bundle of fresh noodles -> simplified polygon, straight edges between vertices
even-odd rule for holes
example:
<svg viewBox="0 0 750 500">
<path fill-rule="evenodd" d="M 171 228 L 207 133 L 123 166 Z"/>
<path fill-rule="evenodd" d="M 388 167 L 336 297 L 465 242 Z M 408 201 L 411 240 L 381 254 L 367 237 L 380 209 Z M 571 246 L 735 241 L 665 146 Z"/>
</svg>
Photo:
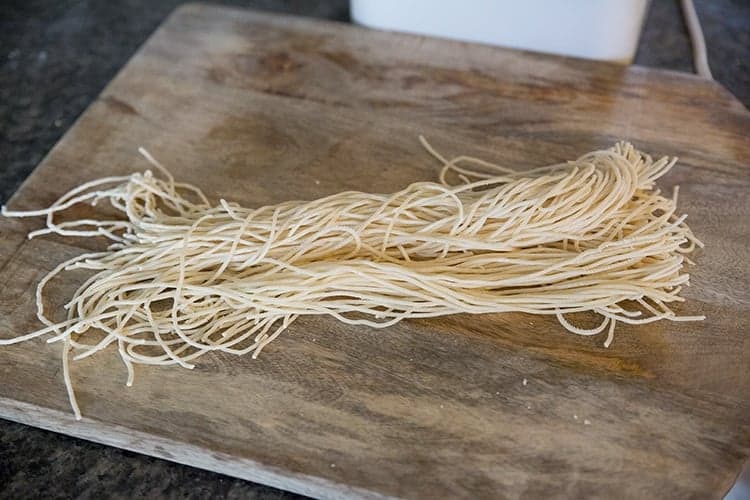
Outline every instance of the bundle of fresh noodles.
<svg viewBox="0 0 750 500">
<path fill-rule="evenodd" d="M 422 139 L 426 148 L 443 163 L 439 183 L 419 182 L 392 194 L 344 192 L 311 201 L 294 201 L 251 209 L 223 200 L 213 205 L 197 187 L 179 183 L 144 150 L 140 150 L 157 170 L 94 181 L 72 190 L 47 209 L 26 212 L 2 211 L 8 217 L 47 216 L 47 226 L 28 235 L 107 236 L 113 243 L 104 251 L 81 255 L 61 264 L 38 284 L 37 303 L 42 329 L 1 343 L 14 343 L 44 335 L 64 345 L 63 367 L 73 410 L 80 416 L 69 375 L 68 358 L 80 359 L 115 344 L 128 370 L 128 386 L 133 382 L 133 364 L 180 365 L 191 369 L 193 360 L 212 350 L 256 356 L 300 315 L 328 315 L 346 323 L 385 327 L 402 320 L 460 313 L 520 312 L 555 315 L 564 328 L 576 334 L 591 335 L 609 331 L 604 345 L 609 346 L 617 322 L 636 324 L 662 320 L 698 320 L 702 317 L 676 315 L 667 304 L 683 300 L 678 294 L 689 278 L 682 270 L 688 253 L 701 244 L 676 212 L 676 197 L 663 197 L 653 184 L 675 164 L 675 159 L 653 159 L 623 142 L 571 162 L 518 172 L 471 157 L 444 158 Z M 92 272 L 66 305 L 67 319 L 55 322 L 44 313 L 44 285 L 61 271 L 83 268 Z M 96 203 L 105 200 L 123 214 L 123 219 L 56 222 L 55 215 L 78 203 Z M 586 310 L 603 318 L 597 328 L 584 329 L 572 325 L 564 315 Z"/>
</svg>

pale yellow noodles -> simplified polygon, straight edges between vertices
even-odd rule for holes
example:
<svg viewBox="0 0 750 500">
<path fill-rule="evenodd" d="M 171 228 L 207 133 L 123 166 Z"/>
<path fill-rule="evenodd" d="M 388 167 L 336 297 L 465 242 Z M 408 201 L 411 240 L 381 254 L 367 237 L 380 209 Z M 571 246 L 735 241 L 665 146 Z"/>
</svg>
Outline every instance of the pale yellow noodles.
<svg viewBox="0 0 750 500">
<path fill-rule="evenodd" d="M 606 346 L 611 343 L 616 321 L 635 324 L 661 320 L 699 320 L 703 317 L 679 317 L 666 305 L 676 301 L 689 276 L 681 272 L 687 254 L 700 244 L 675 210 L 676 198 L 663 197 L 653 184 L 675 164 L 667 157 L 655 161 L 624 142 L 570 162 L 519 172 L 471 157 L 443 158 L 422 139 L 426 148 L 444 165 L 439 183 L 419 182 L 391 195 L 347 191 L 312 201 L 294 201 L 252 209 L 222 200 L 213 206 L 198 188 L 177 182 L 156 160 L 141 150 L 163 178 L 147 172 L 93 181 L 69 192 L 47 209 L 24 212 L 2 211 L 7 216 L 47 216 L 47 228 L 32 232 L 29 237 L 50 233 L 74 236 L 105 236 L 114 242 L 106 251 L 82 255 L 60 265 L 40 282 L 37 291 L 38 316 L 45 328 L 1 343 L 14 343 L 44 335 L 64 344 L 63 364 L 66 385 L 76 416 L 80 416 L 69 375 L 68 350 L 76 361 L 115 343 L 128 372 L 127 385 L 133 384 L 133 364 L 178 365 L 191 369 L 196 358 L 212 350 L 256 356 L 300 315 L 327 315 L 349 324 L 385 327 L 407 318 L 421 318 L 460 313 L 492 313 L 510 311 L 555 315 L 564 328 L 579 335 L 593 335 L 607 331 Z M 42 292 L 46 283 L 61 271 L 82 268 L 94 273 L 74 294 L 67 306 L 67 319 L 56 323 L 45 315 Z M 125 215 L 125 220 L 83 220 L 56 223 L 54 215 L 76 204 L 106 200 Z M 564 315 L 586 310 L 602 317 L 600 326 L 588 330 L 571 324 Z"/>
</svg>

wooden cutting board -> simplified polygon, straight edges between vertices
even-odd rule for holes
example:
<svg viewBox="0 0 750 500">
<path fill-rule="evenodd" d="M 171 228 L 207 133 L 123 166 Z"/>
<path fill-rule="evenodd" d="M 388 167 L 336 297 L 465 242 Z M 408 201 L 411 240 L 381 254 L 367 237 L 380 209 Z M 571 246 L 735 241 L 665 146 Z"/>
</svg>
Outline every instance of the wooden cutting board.
<svg viewBox="0 0 750 500">
<path fill-rule="evenodd" d="M 707 315 L 703 323 L 658 323 L 637 327 L 619 325 L 613 345 L 605 350 L 602 339 L 567 334 L 553 318 L 504 314 L 407 321 L 386 330 L 350 327 L 326 318 L 300 319 L 257 360 L 219 354 L 202 357 L 195 370 L 138 367 L 134 388 L 125 388 L 125 370 L 113 349 L 74 364 L 72 374 L 85 420 L 73 420 L 62 382 L 59 346 L 38 341 L 0 348 L 0 417 L 315 496 L 492 497 L 721 498 L 750 454 L 750 249 L 750 113 L 718 84 L 672 72 L 572 60 L 428 38 L 371 31 L 345 25 L 190 4 L 174 13 L 109 85 L 35 171 L 8 205 L 19 210 L 46 206 L 64 191 L 92 178 L 147 169 L 135 149 L 145 145 L 182 180 L 200 185 L 211 195 L 254 206 L 296 198 L 310 199 L 350 188 L 387 193 L 416 180 L 435 180 L 438 167 L 416 141 L 420 132 L 445 154 L 469 154 L 525 168 L 568 159 L 623 138 L 656 155 L 678 155 L 682 160 L 660 185 L 681 184 L 680 207 L 707 248 L 698 254 L 681 313 Z M 0 336 L 9 337 L 35 329 L 33 288 L 41 276 L 62 260 L 100 242 L 24 237 L 43 221 L 1 219 L 0 228 Z M 65 301 L 81 278 L 73 274 L 54 283 L 50 309 Z"/>
</svg>

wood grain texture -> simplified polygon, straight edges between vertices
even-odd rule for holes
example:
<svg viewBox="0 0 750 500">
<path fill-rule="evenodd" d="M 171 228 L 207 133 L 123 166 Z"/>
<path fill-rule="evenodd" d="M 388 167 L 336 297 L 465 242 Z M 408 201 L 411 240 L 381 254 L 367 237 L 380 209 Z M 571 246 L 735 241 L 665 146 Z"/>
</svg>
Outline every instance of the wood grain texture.
<svg viewBox="0 0 750 500">
<path fill-rule="evenodd" d="M 516 313 L 406 321 L 386 330 L 347 326 L 325 318 L 301 318 L 256 360 L 219 354 L 202 357 L 195 369 L 138 367 L 134 388 L 125 388 L 125 370 L 112 350 L 73 364 L 73 376 L 85 420 L 75 423 L 70 415 L 62 381 L 58 347 L 39 341 L 0 349 L 0 416 L 18 421 L 315 496 L 492 497 L 720 498 L 750 454 L 750 267 L 750 169 L 750 113 L 718 84 L 678 73 L 565 59 L 413 36 L 382 33 L 337 24 L 197 5 L 177 10 L 138 52 L 40 165 L 8 205 L 18 209 L 46 206 L 67 189 L 93 178 L 148 168 L 135 149 L 145 145 L 182 180 L 200 185 L 210 194 L 253 206 L 291 199 L 309 199 L 347 189 L 390 192 L 416 180 L 436 179 L 437 167 L 416 142 L 420 132 L 448 154 L 468 153 L 524 168 L 569 159 L 624 137 L 653 154 L 677 154 L 682 160 L 660 186 L 681 185 L 680 204 L 695 232 L 708 246 L 698 254 L 682 312 L 707 315 L 705 323 L 659 323 L 635 327 L 619 325 L 613 345 L 604 350 L 601 339 L 569 335 L 553 319 Z M 102 242 L 48 238 L 26 241 L 25 232 L 40 221 L 1 219 L 0 232 L 0 336 L 9 337 L 35 329 L 33 290 L 38 279 L 61 260 Z M 72 274 L 53 283 L 49 308 L 61 304 L 81 278 Z"/>
</svg>

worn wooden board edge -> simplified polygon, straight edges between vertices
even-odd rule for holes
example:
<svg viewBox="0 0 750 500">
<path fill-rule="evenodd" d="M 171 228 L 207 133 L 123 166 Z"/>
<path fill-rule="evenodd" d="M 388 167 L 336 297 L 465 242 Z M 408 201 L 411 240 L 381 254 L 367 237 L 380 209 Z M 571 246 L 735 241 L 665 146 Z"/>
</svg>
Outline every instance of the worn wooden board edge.
<svg viewBox="0 0 750 500">
<path fill-rule="evenodd" d="M 149 434 L 126 427 L 103 423 L 85 417 L 77 421 L 72 414 L 0 397 L 0 418 L 53 432 L 190 466 L 312 497 L 329 499 L 358 498 L 376 499 L 393 498 L 375 492 L 322 478 L 278 469 L 253 460 L 231 456 L 215 451 L 210 453 L 198 446 Z"/>
</svg>

